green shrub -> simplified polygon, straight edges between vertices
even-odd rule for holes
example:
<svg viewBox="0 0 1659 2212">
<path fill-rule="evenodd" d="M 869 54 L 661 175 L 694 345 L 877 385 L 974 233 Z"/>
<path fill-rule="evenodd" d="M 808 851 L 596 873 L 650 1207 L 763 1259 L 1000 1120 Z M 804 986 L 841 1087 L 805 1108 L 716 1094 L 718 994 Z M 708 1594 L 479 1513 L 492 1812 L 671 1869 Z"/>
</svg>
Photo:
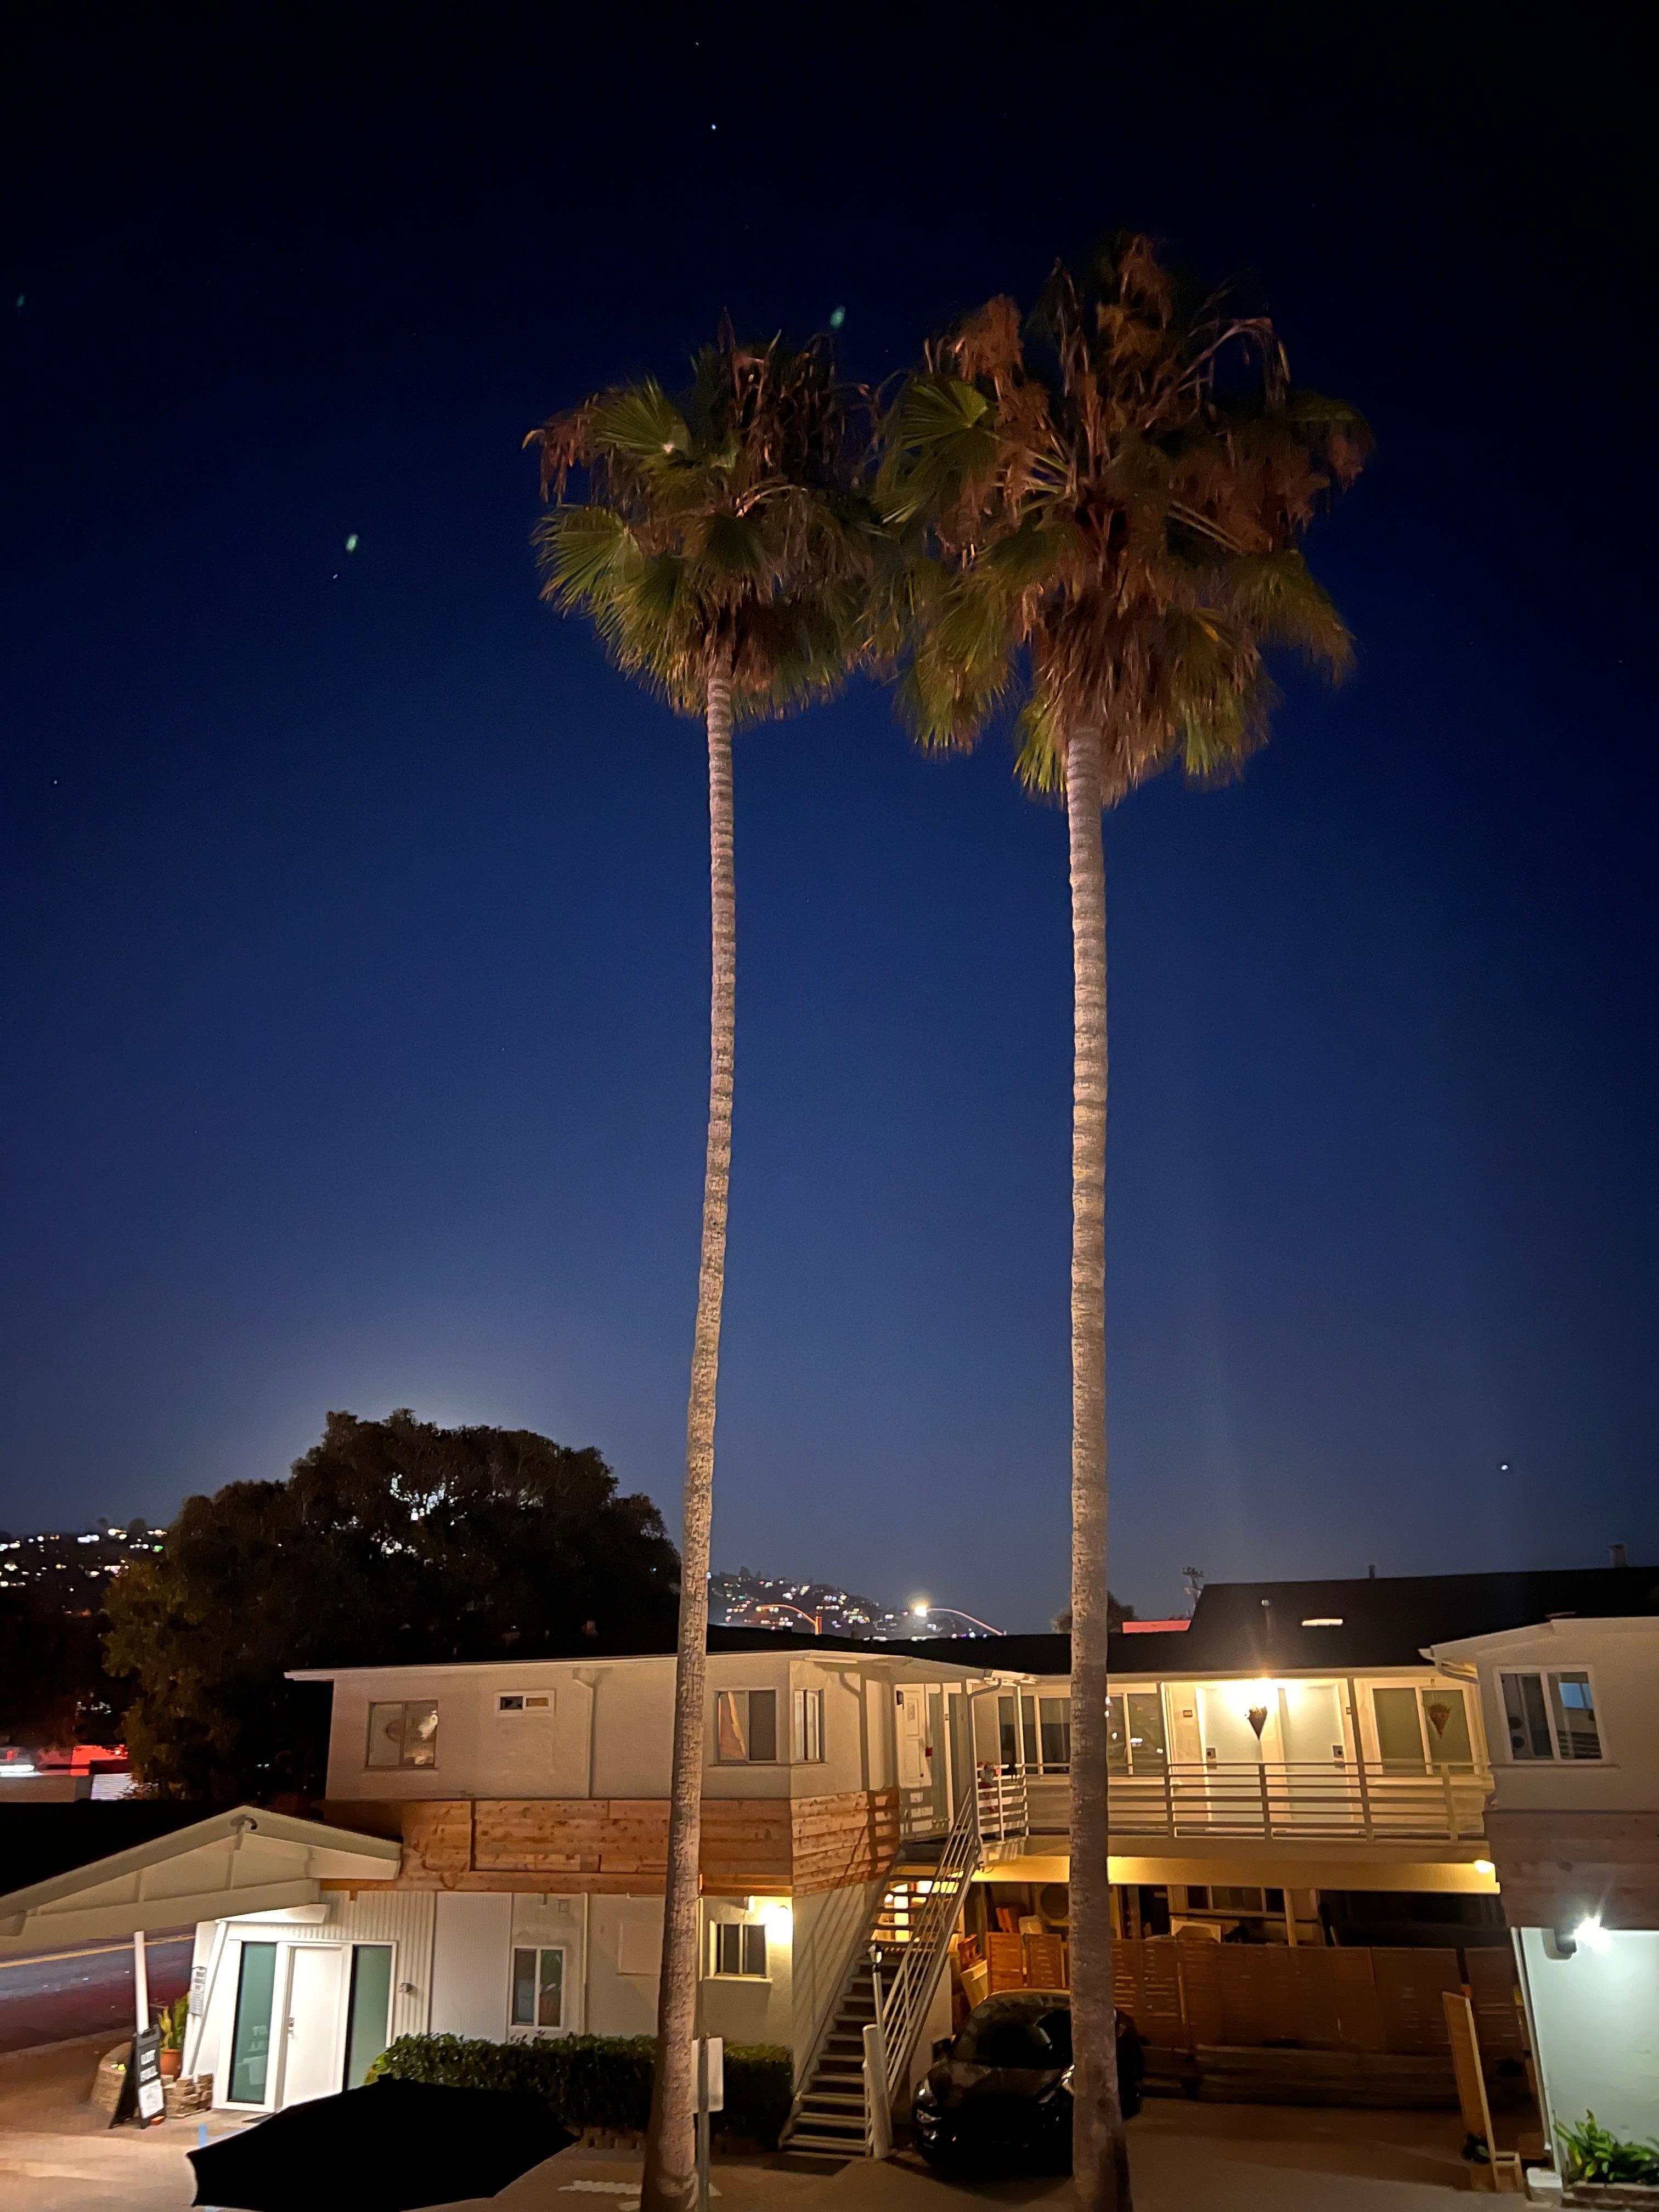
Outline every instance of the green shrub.
<svg viewBox="0 0 1659 2212">
<path fill-rule="evenodd" d="M 1576 2126 L 1559 2125 L 1558 2131 L 1563 2149 L 1566 2179 L 1570 2181 L 1605 2184 L 1631 2183 L 1659 2184 L 1659 2144 L 1626 2142 L 1596 2121 L 1593 2112 L 1587 2112 L 1584 2120 Z"/>
<path fill-rule="evenodd" d="M 368 2081 L 394 2077 L 430 2084 L 526 2094 L 543 2098 L 570 2130 L 644 2130 L 649 2116 L 655 2039 L 577 2036 L 501 2043 L 445 2035 L 415 2035 L 396 2039 L 369 2069 Z M 793 2101 L 793 2062 L 788 2050 L 775 2045 L 726 2045 L 724 2063 L 724 2110 L 714 2115 L 713 2136 L 743 2139 L 775 2148 Z"/>
</svg>

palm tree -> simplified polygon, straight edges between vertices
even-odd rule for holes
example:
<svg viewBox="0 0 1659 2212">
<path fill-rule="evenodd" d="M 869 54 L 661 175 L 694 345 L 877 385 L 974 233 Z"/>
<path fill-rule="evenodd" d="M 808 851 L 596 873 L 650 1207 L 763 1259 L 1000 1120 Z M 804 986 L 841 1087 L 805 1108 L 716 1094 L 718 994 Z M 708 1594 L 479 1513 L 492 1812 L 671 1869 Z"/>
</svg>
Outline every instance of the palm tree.
<svg viewBox="0 0 1659 2212">
<path fill-rule="evenodd" d="M 734 721 L 781 714 L 832 690 L 846 674 L 868 540 L 848 492 L 846 409 L 826 343 L 742 348 L 725 322 L 715 343 L 697 355 L 690 390 L 673 398 L 652 378 L 598 392 L 531 435 L 540 447 L 544 493 L 556 502 L 538 531 L 548 600 L 562 610 L 586 614 L 616 665 L 706 729 L 708 773 L 712 943 L 710 1073 L 700 1275 L 690 1382 L 673 1746 L 657 2051 L 642 2196 L 645 2212 L 679 2212 L 692 2201 L 700 1817 L 716 1385 L 725 1266 L 734 1060 L 735 913 L 732 742 Z M 586 477 L 586 500 L 568 498 L 574 472 Z"/>
<path fill-rule="evenodd" d="M 939 748 L 971 744 L 1011 694 L 1020 698 L 1018 774 L 1033 793 L 1062 795 L 1067 813 L 1074 984 L 1072 1299 L 1073 1437 L 1071 1886 L 1076 2192 L 1084 2212 L 1128 2212 L 1130 2189 L 1115 2067 L 1106 1785 L 1108 1637 L 1104 1198 L 1108 1074 L 1103 809 L 1176 763 L 1199 782 L 1226 779 L 1265 738 L 1273 693 L 1262 656 L 1281 645 L 1339 674 L 1352 654 L 1348 632 L 1304 565 L 1298 544 L 1325 492 L 1352 479 L 1364 454 L 1365 426 L 1349 407 L 1289 387 L 1285 354 L 1267 319 L 1236 313 L 1224 296 L 1194 297 L 1170 276 L 1146 237 L 1121 235 L 1080 275 L 1056 267 L 1028 331 L 1012 301 L 994 299 L 933 343 L 889 411 L 878 498 L 912 556 L 901 566 L 892 638 L 903 665 L 902 703 L 921 744 Z"/>
</svg>

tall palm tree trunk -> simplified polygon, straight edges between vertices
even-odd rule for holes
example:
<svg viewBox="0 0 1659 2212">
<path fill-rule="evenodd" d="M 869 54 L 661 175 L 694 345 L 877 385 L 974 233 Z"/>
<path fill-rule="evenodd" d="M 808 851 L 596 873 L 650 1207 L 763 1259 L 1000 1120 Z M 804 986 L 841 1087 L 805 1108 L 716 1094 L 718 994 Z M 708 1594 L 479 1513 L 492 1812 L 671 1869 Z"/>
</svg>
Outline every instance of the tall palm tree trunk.
<svg viewBox="0 0 1659 2212">
<path fill-rule="evenodd" d="M 696 2032 L 699 1976 L 700 1820 L 705 1729 L 707 1632 L 717 1376 L 725 1268 L 734 1066 L 735 893 L 730 662 L 711 658 L 707 684 L 712 944 L 709 1092 L 700 1279 L 689 1395 L 678 1641 L 656 2061 L 644 2165 L 641 2212 L 684 2212 L 695 2197 Z"/>
<path fill-rule="evenodd" d="M 1070 1911 L 1075 2196 L 1079 2212 L 1130 2212 L 1131 2195 L 1116 2071 L 1107 1798 L 1108 1525 L 1105 1346 L 1105 1152 L 1108 1084 L 1106 922 L 1102 817 L 1102 732 L 1081 727 L 1068 734 L 1066 763 L 1074 975 L 1072 1304 L 1073 1419 L 1070 1832 Z"/>
</svg>

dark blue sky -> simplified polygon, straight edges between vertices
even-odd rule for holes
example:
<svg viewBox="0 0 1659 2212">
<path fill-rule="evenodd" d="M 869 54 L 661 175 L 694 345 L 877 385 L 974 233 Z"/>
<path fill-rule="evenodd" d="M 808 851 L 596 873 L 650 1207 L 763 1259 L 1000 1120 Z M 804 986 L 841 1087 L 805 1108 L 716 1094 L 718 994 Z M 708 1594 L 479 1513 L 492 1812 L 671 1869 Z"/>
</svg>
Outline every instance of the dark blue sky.
<svg viewBox="0 0 1659 2212">
<path fill-rule="evenodd" d="M 1205 27 L 1134 33 L 1129 17 L 926 12 L 884 29 L 758 15 L 637 11 L 613 42 L 547 11 L 419 14 L 234 7 L 198 15 L 27 10 L 5 58 L 3 760 L 0 763 L 0 1522 L 168 1513 L 184 1492 L 283 1470 L 335 1407 L 527 1425 L 600 1449 L 677 1522 L 706 1069 L 706 854 L 700 743 L 536 603 L 526 428 L 599 381 L 652 367 L 669 379 L 718 316 L 804 334 L 843 305 L 848 370 L 887 374 L 936 323 L 998 289 L 1030 298 L 1051 257 L 1120 220 L 1154 228 L 1206 272 L 1254 271 L 1303 377 L 1364 406 L 1379 439 L 1372 467 L 1312 547 L 1360 641 L 1358 674 L 1336 697 L 1291 679 L 1273 747 L 1225 793 L 1156 788 L 1109 823 L 1114 1042 L 1110 1196 L 1114 1585 L 1145 1613 L 1174 1605 L 1188 1562 L 1212 1577 L 1538 1565 L 1656 1553 L 1656 1108 L 1651 314 L 1616 52 L 1488 55 L 1448 33 Z M 739 740 L 739 1091 L 719 1448 L 715 1559 L 949 1600 L 1016 1627 L 1045 1623 L 1066 1584 L 1069 978 L 1062 821 L 1018 795 L 1002 744 L 945 766 L 909 754 L 876 691 Z"/>
</svg>

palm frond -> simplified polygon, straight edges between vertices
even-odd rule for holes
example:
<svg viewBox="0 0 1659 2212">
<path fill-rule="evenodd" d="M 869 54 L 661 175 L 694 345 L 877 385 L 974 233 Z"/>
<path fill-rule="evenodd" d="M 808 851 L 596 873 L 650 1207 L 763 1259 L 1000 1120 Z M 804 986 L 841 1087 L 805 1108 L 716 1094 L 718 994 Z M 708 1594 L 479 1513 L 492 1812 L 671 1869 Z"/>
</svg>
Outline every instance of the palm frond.
<svg viewBox="0 0 1659 2212">
<path fill-rule="evenodd" d="M 607 455 L 622 457 L 639 469 L 654 472 L 669 467 L 690 447 L 690 432 L 682 412 L 652 377 L 603 394 L 592 407 L 588 434 L 592 447 Z"/>
<path fill-rule="evenodd" d="M 639 568 L 643 558 L 636 537 L 623 519 L 607 507 L 559 507 L 545 517 L 536 532 L 544 577 L 544 594 L 562 606 L 580 605 L 612 590 Z"/>
<path fill-rule="evenodd" d="M 975 386 L 956 377 L 920 376 L 906 383 L 891 412 L 885 434 L 886 459 L 878 481 L 877 499 L 888 523 L 901 524 L 951 503 L 965 484 L 994 468 L 1000 447 L 989 400 Z"/>
</svg>

